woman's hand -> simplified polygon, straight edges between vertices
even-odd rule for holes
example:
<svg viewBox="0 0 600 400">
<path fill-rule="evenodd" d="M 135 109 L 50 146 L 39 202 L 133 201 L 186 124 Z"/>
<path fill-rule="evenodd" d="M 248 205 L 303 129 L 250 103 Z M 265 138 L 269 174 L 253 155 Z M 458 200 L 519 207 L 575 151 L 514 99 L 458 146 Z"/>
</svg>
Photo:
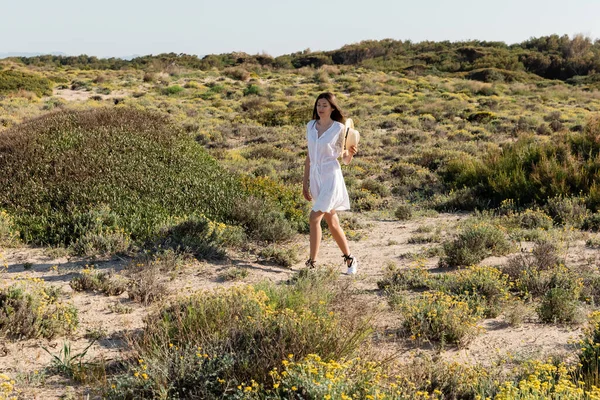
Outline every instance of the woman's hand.
<svg viewBox="0 0 600 400">
<path fill-rule="evenodd" d="M 356 145 L 352 145 L 348 150 L 349 155 L 353 156 L 357 154 L 358 153 L 358 149 Z"/>
<path fill-rule="evenodd" d="M 312 196 L 310 192 L 310 190 L 308 184 L 304 183 L 303 186 L 303 194 L 304 198 L 308 201 L 310 201 L 312 200 Z"/>
</svg>

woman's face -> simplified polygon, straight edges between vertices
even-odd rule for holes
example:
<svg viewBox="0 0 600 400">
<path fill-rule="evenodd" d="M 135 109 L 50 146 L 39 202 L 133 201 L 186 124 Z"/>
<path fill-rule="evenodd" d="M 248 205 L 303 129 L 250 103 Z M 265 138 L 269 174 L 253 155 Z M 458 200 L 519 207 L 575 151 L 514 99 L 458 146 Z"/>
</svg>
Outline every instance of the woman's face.
<svg viewBox="0 0 600 400">
<path fill-rule="evenodd" d="M 322 98 L 317 101 L 317 112 L 319 116 L 320 120 L 321 119 L 325 118 L 326 119 L 330 118 L 331 114 L 333 111 L 333 109 L 331 105 L 327 99 Z"/>
</svg>

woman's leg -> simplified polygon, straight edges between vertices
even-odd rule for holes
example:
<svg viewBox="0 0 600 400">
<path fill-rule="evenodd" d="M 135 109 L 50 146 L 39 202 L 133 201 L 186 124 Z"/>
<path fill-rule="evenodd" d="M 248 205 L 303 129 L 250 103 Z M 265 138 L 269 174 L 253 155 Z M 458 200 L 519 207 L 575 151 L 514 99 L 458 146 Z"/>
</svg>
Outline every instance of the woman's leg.
<svg viewBox="0 0 600 400">
<path fill-rule="evenodd" d="M 341 226 L 340 227 L 339 219 L 334 209 L 329 213 L 325 213 L 325 219 L 328 225 L 330 231 L 332 235 L 338 246 L 344 255 L 349 255 L 350 251 L 348 243 L 344 232 Z"/>
<path fill-rule="evenodd" d="M 310 229 L 310 260 L 315 261 L 318 254 L 319 249 L 322 236 L 321 221 L 325 213 L 312 211 L 311 210 L 309 219 Z"/>
</svg>

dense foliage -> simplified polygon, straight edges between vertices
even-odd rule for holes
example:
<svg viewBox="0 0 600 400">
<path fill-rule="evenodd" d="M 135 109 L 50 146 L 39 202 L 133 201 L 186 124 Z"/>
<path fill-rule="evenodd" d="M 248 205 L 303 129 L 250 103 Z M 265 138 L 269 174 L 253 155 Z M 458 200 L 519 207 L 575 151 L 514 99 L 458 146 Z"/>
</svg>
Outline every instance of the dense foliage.
<svg viewBox="0 0 600 400">
<path fill-rule="evenodd" d="M 138 57 L 128 60 L 115 58 L 103 59 L 87 55 L 73 56 L 60 56 L 52 55 L 17 58 L 23 64 L 42 66 L 66 66 L 84 69 L 121 69 L 126 67 L 148 70 L 160 70 L 175 65 L 186 68 L 208 70 L 215 67 L 221 69 L 238 65 L 278 68 L 320 67 L 324 65 L 346 65 L 361 66 L 386 71 L 410 71 L 418 73 L 451 73 L 479 71 L 469 77 L 486 81 L 509 81 L 527 79 L 525 75 L 513 74 L 518 71 L 531 73 L 543 78 L 565 80 L 581 75 L 593 75 L 600 70 L 600 41 L 577 35 L 571 38 L 567 35 L 560 36 L 556 34 L 527 40 L 521 43 L 509 45 L 503 42 L 470 41 L 458 42 L 435 42 L 427 41 L 415 43 L 408 41 L 386 39 L 378 41 L 371 40 L 344 46 L 337 50 L 321 52 L 304 51 L 276 57 L 265 55 L 250 55 L 243 53 L 230 53 L 200 57 L 193 55 L 171 53 Z"/>
</svg>

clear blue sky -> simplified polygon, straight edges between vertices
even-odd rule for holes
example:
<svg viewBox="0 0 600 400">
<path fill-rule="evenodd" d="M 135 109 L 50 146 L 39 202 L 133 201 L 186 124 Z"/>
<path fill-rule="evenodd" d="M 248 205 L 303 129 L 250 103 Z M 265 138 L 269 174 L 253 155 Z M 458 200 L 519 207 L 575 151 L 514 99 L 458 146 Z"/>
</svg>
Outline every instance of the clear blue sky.
<svg viewBox="0 0 600 400">
<path fill-rule="evenodd" d="M 175 0 L 166 1 L 148 0 L 108 0 L 98 1 L 72 0 L 0 0 L 0 52 L 64 52 L 70 55 L 85 54 L 103 57 L 153 54 L 172 52 L 202 55 L 240 51 L 252 54 L 263 52 L 276 56 L 306 49 L 329 50 L 362 40 L 390 38 L 400 40 L 464 40 L 473 39 L 503 41 L 509 44 L 552 33 L 572 35 L 582 33 L 595 39 L 600 38 L 600 0 L 505 0 L 501 1 L 471 0 L 319 0 L 292 1 L 282 0 Z"/>
</svg>

